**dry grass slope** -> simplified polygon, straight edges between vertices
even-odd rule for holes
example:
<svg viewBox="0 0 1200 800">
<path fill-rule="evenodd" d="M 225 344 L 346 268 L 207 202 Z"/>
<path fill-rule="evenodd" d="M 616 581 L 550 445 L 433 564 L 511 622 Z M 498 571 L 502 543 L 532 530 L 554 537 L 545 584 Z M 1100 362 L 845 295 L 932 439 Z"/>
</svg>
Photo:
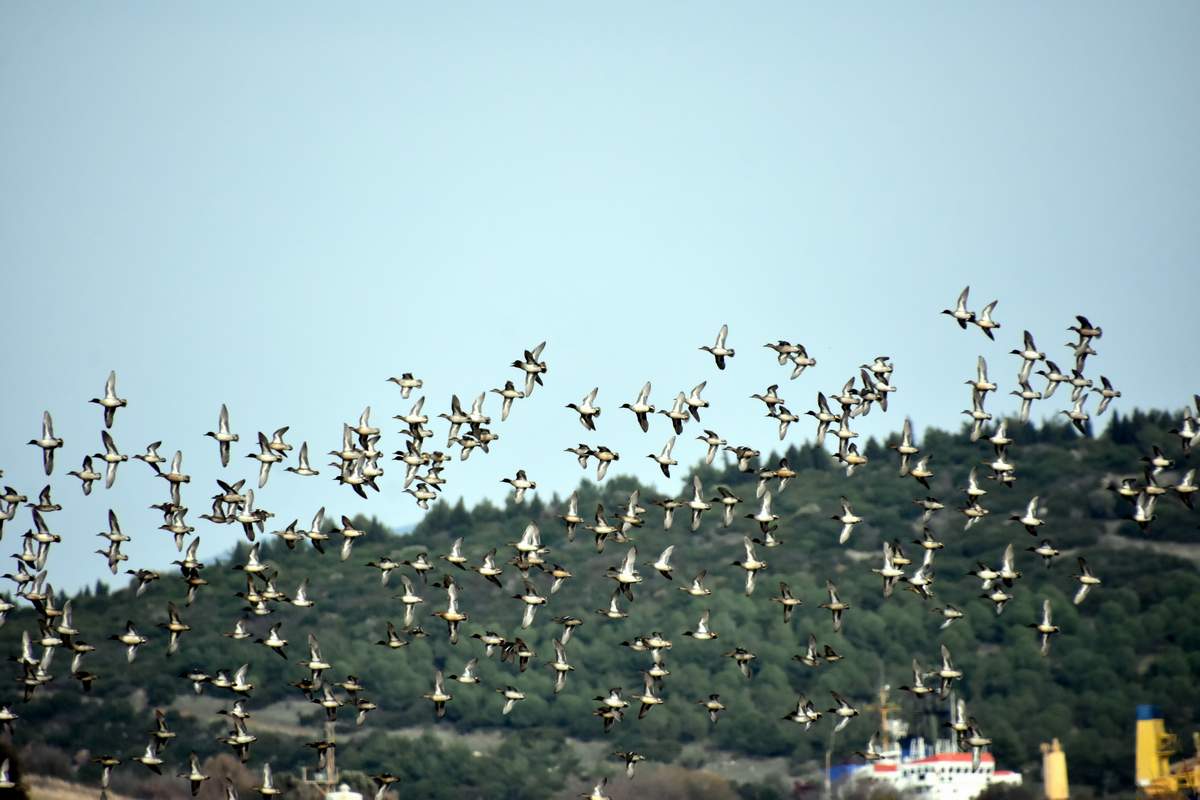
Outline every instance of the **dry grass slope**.
<svg viewBox="0 0 1200 800">
<path fill-rule="evenodd" d="M 30 800 L 94 800 L 97 795 L 97 788 L 42 775 L 26 776 L 26 784 L 28 789 Z M 111 800 L 138 800 L 126 795 L 110 792 L 106 795 Z"/>
</svg>

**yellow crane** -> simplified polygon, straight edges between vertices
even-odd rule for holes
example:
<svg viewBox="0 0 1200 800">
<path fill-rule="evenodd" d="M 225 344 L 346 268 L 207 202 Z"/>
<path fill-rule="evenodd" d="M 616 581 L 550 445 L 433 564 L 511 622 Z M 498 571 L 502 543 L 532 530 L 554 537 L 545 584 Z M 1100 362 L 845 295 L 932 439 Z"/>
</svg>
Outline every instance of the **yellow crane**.
<svg viewBox="0 0 1200 800">
<path fill-rule="evenodd" d="M 1136 726 L 1135 777 L 1139 796 L 1145 798 L 1161 798 L 1185 796 L 1200 796 L 1200 734 L 1193 733 L 1194 756 L 1172 764 L 1169 758 L 1178 752 L 1178 743 L 1175 735 L 1166 731 L 1161 715 L 1153 705 L 1138 705 L 1136 712 Z"/>
</svg>

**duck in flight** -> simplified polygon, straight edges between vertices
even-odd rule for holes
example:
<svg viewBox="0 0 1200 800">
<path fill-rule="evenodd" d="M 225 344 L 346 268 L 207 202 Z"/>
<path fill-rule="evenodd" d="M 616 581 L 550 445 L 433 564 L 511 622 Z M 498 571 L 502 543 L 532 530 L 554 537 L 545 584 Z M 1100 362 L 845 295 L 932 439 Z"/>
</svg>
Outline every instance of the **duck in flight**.
<svg viewBox="0 0 1200 800">
<path fill-rule="evenodd" d="M 420 378 L 415 378 L 411 372 L 405 372 L 399 377 L 389 377 L 386 382 L 391 382 L 400 387 L 402 399 L 409 400 L 412 390 L 422 388 L 423 382 Z"/>
<path fill-rule="evenodd" d="M 513 502 L 518 504 L 523 502 L 526 492 L 531 491 L 536 489 L 537 483 L 528 478 L 525 470 L 518 469 L 514 478 L 504 478 L 500 481 L 508 484 L 514 489 Z"/>
<path fill-rule="evenodd" d="M 444 719 L 446 704 L 452 699 L 452 695 L 445 690 L 443 674 L 440 669 L 435 671 L 434 680 L 434 686 L 431 692 L 423 694 L 422 696 L 433 703 L 436 719 Z"/>
<path fill-rule="evenodd" d="M 634 402 L 622 404 L 620 408 L 631 411 L 635 416 L 639 425 L 643 432 L 648 432 L 649 424 L 649 415 L 655 413 L 655 407 L 649 403 L 648 399 L 651 389 L 651 384 L 648 380 L 643 386 Z"/>
<path fill-rule="evenodd" d="M 667 441 L 660 454 L 651 453 L 646 456 L 655 461 L 665 477 L 670 478 L 670 468 L 677 465 L 678 461 L 672 458 L 672 450 L 676 441 L 676 436 L 672 435 Z"/>
<path fill-rule="evenodd" d="M 506 421 L 511 411 L 514 400 L 519 399 L 523 399 L 525 396 L 524 392 L 515 388 L 513 381 L 507 379 L 503 388 L 489 390 L 492 392 L 498 394 L 502 397 L 502 405 L 501 422 Z"/>
<path fill-rule="evenodd" d="M 1077 561 L 1079 570 L 1078 574 L 1074 576 L 1079 584 L 1079 587 L 1074 596 L 1073 601 L 1074 605 L 1079 605 L 1085 599 L 1092 587 L 1100 585 L 1102 581 L 1094 575 L 1083 557 L 1078 557 Z"/>
<path fill-rule="evenodd" d="M 835 727 L 833 732 L 839 732 L 845 728 L 849 723 L 851 719 L 859 714 L 858 710 L 843 697 L 836 692 L 830 692 L 837 706 L 826 711 L 839 717 L 839 721 Z"/>
<path fill-rule="evenodd" d="M 528 398 L 532 396 L 535 385 L 543 385 L 542 376 L 548 372 L 547 363 L 539 360 L 546 345 L 545 340 L 530 351 L 526 350 L 523 355 L 523 360 L 515 360 L 511 366 L 525 372 L 524 396 Z"/>
<path fill-rule="evenodd" d="M 975 312 L 969 311 L 966 307 L 969 295 L 970 287 L 968 286 L 963 289 L 958 297 L 954 310 L 944 309 L 941 313 L 951 316 L 959 325 L 961 329 L 966 329 L 968 324 L 975 321 Z"/>
<path fill-rule="evenodd" d="M 46 475 L 51 475 L 54 465 L 54 451 L 63 446 L 63 439 L 54 436 L 53 421 L 49 411 L 43 411 L 43 417 L 41 438 L 30 440 L 27 444 L 39 447 L 42 451 L 43 468 Z"/>
<path fill-rule="evenodd" d="M 826 588 L 828 595 L 828 601 L 817 606 L 830 611 L 832 618 L 833 629 L 835 633 L 840 632 L 841 630 L 844 612 L 852 607 L 839 599 L 837 586 L 827 579 L 826 584 Z"/>
<path fill-rule="evenodd" d="M 743 536 L 743 542 L 744 556 L 742 560 L 732 562 L 732 564 L 739 567 L 746 573 L 745 582 L 745 596 L 752 596 L 756 583 L 757 572 L 766 568 L 768 563 L 757 558 L 754 548 L 754 544 L 748 536 Z"/>
<path fill-rule="evenodd" d="M 976 325 L 989 339 L 994 341 L 995 337 L 993 331 L 998 329 L 1002 326 L 992 319 L 992 314 L 999 300 L 994 300 L 985 306 L 976 317 L 972 318 L 970 322 Z"/>
<path fill-rule="evenodd" d="M 116 394 L 116 372 L 111 370 L 105 385 L 105 392 L 103 398 L 93 398 L 88 402 L 100 405 L 104 410 L 104 423 L 106 429 L 111 429 L 117 409 L 127 407 L 128 403 L 126 399 L 119 398 Z"/>
<path fill-rule="evenodd" d="M 718 369 L 724 370 L 726 365 L 726 359 L 734 357 L 735 353 L 734 349 L 726 347 L 726 341 L 728 334 L 728 324 L 721 327 L 713 346 L 702 346 L 698 348 L 711 354 L 714 358 Z"/>
<path fill-rule="evenodd" d="M 679 392 L 676 397 L 670 409 L 660 409 L 657 413 L 664 415 L 671 421 L 672 427 L 676 435 L 682 435 L 683 425 L 692 418 L 692 413 L 689 409 L 687 401 L 687 397 L 683 392 Z"/>
<path fill-rule="evenodd" d="M 101 473 L 97 472 L 93 467 L 93 456 L 87 455 L 83 457 L 81 467 L 77 470 L 69 471 L 68 475 L 75 477 L 81 481 L 82 492 L 86 496 L 90 495 L 92 488 L 92 484 L 105 476 Z"/>
<path fill-rule="evenodd" d="M 598 387 L 596 387 L 581 400 L 579 404 L 567 404 L 566 407 L 575 411 L 579 416 L 581 424 L 587 429 L 591 431 L 596 431 L 595 420 L 601 413 L 601 408 L 595 405 L 595 401 L 598 393 Z"/>
<path fill-rule="evenodd" d="M 1050 639 L 1053 635 L 1060 632 L 1060 628 L 1052 624 L 1051 609 L 1051 604 L 1049 599 L 1043 599 L 1042 614 L 1040 621 L 1035 623 L 1029 623 L 1028 627 L 1032 628 L 1039 634 L 1040 640 L 1040 651 L 1043 656 L 1047 655 L 1049 651 Z"/>
<path fill-rule="evenodd" d="M 219 453 L 222 467 L 228 467 L 230 455 L 230 444 L 239 441 L 239 435 L 230 431 L 229 414 L 226 404 L 223 403 L 220 408 L 218 422 L 218 430 L 205 433 L 207 437 L 213 438 L 219 444 Z"/>
</svg>

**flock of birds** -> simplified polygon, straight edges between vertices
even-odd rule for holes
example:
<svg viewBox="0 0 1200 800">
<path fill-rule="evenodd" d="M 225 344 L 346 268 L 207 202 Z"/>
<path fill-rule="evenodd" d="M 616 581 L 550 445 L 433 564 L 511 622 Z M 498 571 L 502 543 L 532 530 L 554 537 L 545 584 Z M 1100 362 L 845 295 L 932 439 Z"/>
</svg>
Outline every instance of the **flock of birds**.
<svg viewBox="0 0 1200 800">
<path fill-rule="evenodd" d="M 459 537 L 445 555 L 397 561 L 385 556 L 367 563 L 386 585 L 393 571 L 401 571 L 403 625 L 389 624 L 380 645 L 397 650 L 428 634 L 415 623 L 415 610 L 429 590 L 444 592 L 444 606 L 432 613 L 445 623 L 450 644 L 458 644 L 460 627 L 471 619 L 460 596 L 468 571 L 502 590 L 508 565 L 517 573 L 522 630 L 574 574 L 560 563 L 549 563 L 540 528 L 531 522 L 514 542 L 507 562 L 494 548 L 472 560 Z M 71 654 L 70 675 L 86 692 L 99 677 L 85 668 L 85 658 L 96 649 L 74 626 L 70 600 L 59 609 L 45 568 L 51 547 L 62 540 L 50 521 L 57 505 L 48 484 L 34 500 L 6 485 L 0 500 L 0 536 L 22 507 L 30 509 L 32 527 L 25 533 L 15 572 L 2 576 L 16 585 L 15 595 L 37 610 L 38 631 L 24 631 L 17 662 L 26 702 L 52 679 L 52 658 L 61 649 Z M 110 432 L 128 401 L 118 396 L 114 372 L 94 403 L 103 408 L 102 452 L 86 456 L 73 472 L 86 496 L 98 480 L 112 488 L 120 466 L 132 456 L 166 483 L 168 497 L 156 507 L 182 556 L 175 562 L 187 606 L 206 584 L 198 534 L 188 522 L 182 487 L 191 482 L 179 450 L 167 463 L 156 441 L 136 456 L 123 455 Z M 484 410 L 486 391 L 465 409 L 456 395 L 440 418 L 449 423 L 446 451 L 432 449 L 423 396 L 395 418 L 403 424 L 404 447 L 392 456 L 404 466 L 403 488 L 423 510 L 441 495 L 455 448 L 464 462 L 477 448 L 485 452 L 500 438 Z M 774 384 L 752 398 L 762 402 L 781 439 L 806 415 L 815 418 L 818 444 L 834 436 L 837 459 L 850 477 L 869 460 L 857 447 L 853 421 L 877 408 L 886 413 L 893 386 L 891 358 L 882 355 L 861 366 L 836 394 L 817 393 L 816 409 L 794 414 Z M 1049 399 L 1062 383 L 1073 404 L 1063 414 L 1086 433 L 1088 398 L 1099 395 L 1098 416 L 1121 394 L 1103 375 L 1097 388 L 1083 370 L 1103 330 L 1080 315 L 1072 327 L 1074 367 L 1065 373 L 1024 332 L 1015 395 L 1021 399 L 1020 420 L 1028 419 L 1032 403 Z M 311 607 L 306 577 L 290 596 L 277 587 L 278 572 L 261 559 L 259 535 L 274 514 L 259 505 L 245 480 L 218 480 L 206 523 L 239 527 L 251 544 L 245 562 L 231 567 L 245 574 L 245 606 L 250 617 L 270 616 L 281 606 Z M 927 600 L 933 596 L 935 553 L 944 546 L 926 524 L 947 505 L 927 493 L 934 470 L 906 420 L 899 442 L 889 446 L 899 455 L 899 476 L 919 483 L 927 492 L 915 499 L 923 526 L 920 562 L 915 567 L 898 540 L 883 543 L 878 575 L 885 599 L 900 585 Z M 636 490 L 613 515 L 600 506 L 583 517 L 576 492 L 559 515 L 568 543 L 580 526 L 592 534 L 597 553 L 610 541 L 627 547 L 621 560 L 604 573 L 614 582 L 610 602 L 596 613 L 612 623 L 625 619 L 643 575 L 632 533 L 648 521 Z M 743 571 L 747 596 L 768 564 L 758 553 L 782 545 L 771 503 L 797 474 L 784 457 L 775 466 L 755 466 L 758 449 L 730 444 L 711 429 L 700 429 L 708 465 L 722 449 L 733 456 L 741 472 L 757 474 L 755 510 L 745 514 L 759 535 L 742 537 L 741 557 L 732 564 Z M 635 706 L 639 720 L 666 700 L 662 692 L 671 641 L 657 630 L 625 642 L 633 651 L 650 654 L 639 693 L 616 688 L 596 699 L 595 715 L 609 731 Z M 323 656 L 316 634 L 306 635 L 306 658 L 295 662 L 307 675 L 292 685 L 335 720 L 342 707 L 353 707 L 359 726 L 376 707 L 355 675 L 334 681 L 335 665 Z M 340 449 L 332 450 L 334 479 L 364 497 L 380 490 L 381 430 L 371 424 L 368 407 L 355 425 L 343 424 Z M 970 439 L 991 444 L 987 478 L 1012 487 L 1018 472 L 1005 422 L 986 411 L 988 397 L 997 391 L 982 355 L 971 380 Z M 661 449 L 646 455 L 670 478 L 676 438 L 709 407 L 702 382 L 661 409 L 650 403 L 651 383 L 620 409 L 629 411 L 644 433 L 658 414 L 668 418 L 672 432 Z M 227 692 L 234 698 L 225 743 L 246 762 L 255 741 L 246 704 L 255 685 L 245 665 L 233 671 L 192 668 L 182 674 L 198 694 L 206 688 Z M 1191 509 L 1196 486 L 1194 468 L 1170 487 L 1156 480 L 1174 462 L 1157 446 L 1145 459 L 1144 480 L 1126 479 L 1112 488 L 1131 504 L 1130 518 L 1144 530 L 1153 522 L 1157 498 L 1171 490 Z M 673 528 L 676 511 L 686 514 L 692 532 L 710 512 L 731 528 L 743 499 L 722 486 L 710 497 L 697 475 L 688 495 L 655 499 L 665 531 Z M 292 549 L 306 542 L 322 554 L 336 542 L 343 561 L 351 558 L 354 542 L 366 534 L 345 517 L 329 531 L 322 507 L 305 531 L 296 520 L 272 533 Z M 548 371 L 543 342 L 512 363 L 524 379 L 490 391 L 502 397 L 500 421 L 507 420 L 515 401 L 530 398 Z M 1010 543 L 997 568 L 980 562 L 972 573 L 997 615 L 1012 598 L 1011 589 L 1020 576 Z M 160 710 L 145 750 L 133 756 L 99 755 L 104 790 L 113 769 L 132 761 L 161 775 L 164 750 L 175 738 Z M 927 670 L 914 658 L 910 694 L 947 696 L 963 674 L 943 644 L 937 669 Z M 802 694 L 786 719 L 809 729 L 827 715 L 839 732 L 860 712 L 851 700 L 834 692 L 833 705 L 823 711 Z M 291 460 L 287 426 L 255 436 L 257 448 L 245 456 L 258 462 L 258 490 L 267 486 L 273 467 Z M 471 633 L 487 659 L 497 654 L 523 672 L 537 654 L 523 639 L 489 630 Z M 458 687 L 478 686 L 476 655 L 455 675 L 434 671 L 426 698 L 440 719 Z M 950 724 L 960 748 L 972 752 L 974 769 L 991 741 L 958 700 Z M 553 658 L 546 660 L 560 692 L 574 668 L 567 648 L 580 618 L 559 615 Z M 264 637 L 254 637 L 243 618 L 225 635 L 247 647 L 258 644 L 290 661 L 282 623 L 272 624 Z M 100 555 L 115 576 L 128 558 L 121 549 L 130 540 L 111 509 Z M 989 514 L 977 468 L 971 470 L 959 510 L 967 530 Z M 967 288 L 947 314 L 965 330 L 972 324 L 994 340 L 994 301 L 977 313 L 968 309 Z M 767 344 L 794 380 L 815 363 L 802 345 L 782 340 Z M 607 446 L 582 444 L 567 449 L 586 470 L 594 460 L 598 482 L 621 456 Z M 40 450 L 46 476 L 53 474 L 56 453 L 65 446 L 46 411 L 40 436 L 28 443 Z M 191 628 L 173 601 L 162 624 L 168 655 L 180 651 Z M 215 430 L 204 434 L 216 441 L 224 468 L 239 440 L 222 405 Z M 133 661 L 152 639 L 131 623 L 108 636 Z M 601 410 L 597 388 L 569 406 L 587 432 L 596 432 Z M 842 656 L 810 634 L 806 650 L 793 658 L 810 668 L 838 661 Z M 824 603 L 836 634 L 851 608 L 832 581 L 826 581 Z M 1036 495 L 1012 519 L 1036 538 L 1047 520 Z M 1039 619 L 1028 623 L 1047 655 L 1052 637 L 1060 633 L 1047 598 Z M 863 519 L 844 496 L 838 513 L 839 543 L 846 544 Z M 1078 604 L 1101 582 L 1080 556 L 1073 603 Z M 724 325 L 708 351 L 721 371 L 735 355 Z M 1200 442 L 1200 425 L 1189 411 L 1176 431 L 1185 453 Z M 769 600 L 781 606 L 785 625 L 802 601 L 784 582 Z M 194 752 L 180 775 L 195 793 L 209 779 Z M 673 580 L 673 543 L 644 565 L 666 580 Z M 701 642 L 719 639 L 706 609 L 684 635 Z M 505 480 L 518 504 L 538 485 L 521 469 Z M 724 653 L 749 680 L 757 655 L 742 645 Z M 678 589 L 701 604 L 710 594 L 704 569 Z M 287 473 L 306 478 L 317 476 L 304 441 Z M 146 567 L 125 570 L 136 582 L 138 598 L 163 574 Z M 526 696 L 516 685 L 499 688 L 501 714 L 509 714 Z M 726 709 L 717 693 L 695 700 L 714 725 Z M 406 372 L 392 379 L 405 401 L 424 384 Z M 265 798 L 279 794 L 268 762 L 254 791 Z M 1045 538 L 1027 549 L 1050 563 L 1060 552 Z M 935 608 L 945 629 L 966 613 L 950 604 Z M 336 741 L 309 742 L 323 770 Z M 400 778 L 386 771 L 374 776 L 381 799 Z M 9 703 L 0 707 L 0 724 L 11 731 L 20 717 Z M 868 761 L 882 758 L 874 734 L 859 755 Z M 618 751 L 630 777 L 643 754 Z M 0 788 L 12 787 L 7 761 L 0 768 Z M 604 800 L 606 781 L 582 797 Z M 430 583 L 439 561 L 454 568 Z M 0 598 L 0 623 L 15 605 Z M 1040 392 L 1029 383 L 1035 374 L 1045 379 Z M 236 800 L 238 791 L 230 784 L 225 797 Z"/>
</svg>

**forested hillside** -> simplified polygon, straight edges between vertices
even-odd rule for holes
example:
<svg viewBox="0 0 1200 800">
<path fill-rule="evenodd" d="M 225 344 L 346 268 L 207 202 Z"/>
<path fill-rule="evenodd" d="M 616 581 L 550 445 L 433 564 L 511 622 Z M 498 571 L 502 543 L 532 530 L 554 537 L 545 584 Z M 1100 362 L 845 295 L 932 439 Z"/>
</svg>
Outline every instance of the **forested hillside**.
<svg viewBox="0 0 1200 800">
<path fill-rule="evenodd" d="M 852 761 L 875 729 L 877 717 L 868 707 L 884 683 L 917 731 L 925 732 L 942 701 L 914 699 L 895 688 L 912 682 L 911 659 L 932 670 L 944 643 L 965 675 L 955 688 L 990 739 L 998 762 L 1038 781 L 1039 743 L 1058 736 L 1069 756 L 1072 783 L 1111 793 L 1132 787 L 1133 705 L 1150 701 L 1165 709 L 1168 727 L 1185 736 L 1200 719 L 1200 539 L 1196 516 L 1168 490 L 1145 534 L 1129 518 L 1133 505 L 1106 486 L 1126 476 L 1142 480 L 1140 459 L 1157 443 L 1178 463 L 1156 477 L 1167 488 L 1189 467 L 1167 430 L 1176 424 L 1169 413 L 1115 416 L 1098 438 L 1081 437 L 1067 425 L 1009 425 L 1017 479 L 1011 488 L 980 477 L 988 516 L 966 531 L 962 497 L 969 470 L 992 457 L 986 441 L 972 444 L 962 432 L 927 431 L 919 442 L 935 473 L 928 491 L 911 479 L 896 477 L 898 459 L 884 441 L 864 443 L 870 462 L 849 479 L 824 450 L 806 444 L 754 462 L 771 467 L 784 455 L 798 474 L 775 499 L 780 545 L 755 550 L 768 563 L 752 596 L 744 594 L 743 536 L 758 536 L 756 476 L 729 465 L 693 467 L 710 498 L 723 486 L 744 500 L 729 527 L 711 510 L 693 534 L 685 508 L 665 532 L 654 492 L 641 489 L 646 524 L 630 533 L 643 579 L 623 621 L 602 618 L 616 584 L 604 575 L 629 549 L 611 539 L 599 554 L 582 524 L 570 543 L 559 518 L 566 500 L 532 495 L 521 505 L 433 505 L 419 527 L 402 537 L 387 532 L 386 521 L 356 520 L 367 532 L 346 562 L 301 542 L 294 551 L 269 537 L 261 552 L 287 595 L 306 577 L 314 608 L 280 606 L 271 616 L 251 617 L 234 593 L 245 590 L 245 541 L 223 561 L 208 563 L 195 603 L 184 607 L 184 584 L 169 570 L 136 601 L 132 589 L 87 591 L 72 601 L 76 628 L 117 635 L 129 619 L 151 639 L 130 665 L 120 644 L 99 640 L 86 665 L 98 678 L 85 695 L 60 663 L 56 679 L 22 704 L 16 682 L 6 694 L 20 717 L 12 741 L 26 771 L 60 771 L 94 781 L 100 770 L 85 755 L 141 753 L 160 707 L 179 738 L 164 754 L 169 775 L 184 768 L 189 747 L 204 758 L 231 751 L 216 739 L 230 727 L 215 710 L 232 706 L 232 695 L 207 686 L 198 698 L 182 672 L 195 666 L 211 673 L 249 663 L 252 765 L 271 760 L 281 785 L 317 759 L 305 743 L 320 739 L 324 711 L 314 703 L 299 717 L 258 712 L 301 697 L 290 684 L 305 677 L 306 634 L 316 632 L 335 682 L 356 674 L 378 707 L 356 728 L 352 704 L 339 712 L 337 758 L 342 770 L 373 774 L 387 769 L 403 778 L 404 797 L 543 797 L 578 789 L 585 777 L 615 773 L 619 763 L 581 759 L 562 739 L 603 740 L 603 751 L 637 750 L 653 763 L 675 761 L 692 741 L 745 756 L 784 757 L 793 776 L 819 765 L 833 724 L 827 718 L 810 730 L 783 720 L 802 692 L 825 710 L 835 690 L 862 711 L 834 741 L 835 761 Z M 921 510 L 912 501 L 932 495 L 946 505 L 928 525 L 945 547 L 935 553 L 933 600 L 898 587 L 885 601 L 877 574 L 883 541 L 898 540 L 915 567 L 920 561 Z M 640 720 L 631 712 L 606 735 L 592 700 L 615 686 L 637 696 L 651 656 L 621 645 L 652 631 L 671 639 L 661 704 Z M 549 594 L 550 579 L 534 570 L 531 578 L 549 601 L 522 632 L 521 580 L 510 547 L 530 520 L 541 528 L 547 562 L 574 572 L 561 592 Z M 488 744 L 382 734 L 435 724 L 429 700 L 435 668 L 457 674 L 475 656 L 482 685 L 446 684 L 453 697 L 439 726 L 464 734 L 520 732 Z M 980 561 L 997 567 L 1009 542 L 1017 553 L 1014 598 L 998 616 L 969 571 Z M 578 489 L 580 514 L 590 521 L 598 502 L 615 519 L 639 484 L 615 472 L 600 485 L 584 479 Z M 395 651 L 378 645 L 390 620 L 403 628 L 399 573 L 409 575 L 425 601 L 415 613 L 426 635 Z M 536 653 L 526 671 L 491 657 L 471 634 L 489 631 L 524 640 Z M 460 606 L 469 616 L 457 645 L 448 644 L 445 625 L 430 613 L 445 608 L 446 592 L 431 585 L 446 572 L 461 585 Z M 503 590 L 438 558 L 461 536 L 471 566 L 496 547 Z M 556 695 L 551 661 L 563 614 L 583 619 L 566 648 L 574 670 Z M 426 583 L 402 566 L 384 587 L 368 560 L 412 559 L 424 551 L 436 565 Z M 277 622 L 289 643 L 286 661 L 255 642 L 224 637 L 242 617 L 256 638 Z M 17 655 L 22 631 L 37 637 L 35 615 L 25 608 L 11 613 L 0 634 L 4 654 Z M 812 633 L 845 657 L 814 669 L 795 660 Z M 171 599 L 192 629 L 169 658 L 162 623 Z M 1042 657 L 1035 631 L 1043 599 L 1050 599 L 1061 632 Z M 1046 523 L 1035 537 L 1007 518 L 1039 495 Z M 824 608 L 826 579 L 851 606 L 838 634 Z M 1104 582 L 1073 606 L 1079 555 Z M 844 546 L 837 542 L 842 495 L 863 519 Z M 788 624 L 773 596 L 782 580 L 803 602 Z M 139 796 L 166 795 L 187 786 L 175 778 L 137 784 Z M 648 563 L 674 543 L 674 581 L 664 580 Z M 678 589 L 702 569 L 712 595 L 695 599 Z M 715 726 L 696 702 L 716 692 L 727 709 Z M 708 609 L 716 642 L 683 637 Z M 726 654 L 738 646 L 756 653 L 750 680 Z M 1028 550 L 1044 537 L 1062 552 L 1049 566 Z M 498 690 L 509 684 L 527 695 L 506 717 Z M 117 769 L 114 787 L 151 774 L 128 762 Z M 966 614 L 943 632 L 936 608 L 950 603 Z M 680 496 L 690 496 L 691 474 L 680 471 Z M 241 536 L 236 525 L 206 537 Z"/>
</svg>

